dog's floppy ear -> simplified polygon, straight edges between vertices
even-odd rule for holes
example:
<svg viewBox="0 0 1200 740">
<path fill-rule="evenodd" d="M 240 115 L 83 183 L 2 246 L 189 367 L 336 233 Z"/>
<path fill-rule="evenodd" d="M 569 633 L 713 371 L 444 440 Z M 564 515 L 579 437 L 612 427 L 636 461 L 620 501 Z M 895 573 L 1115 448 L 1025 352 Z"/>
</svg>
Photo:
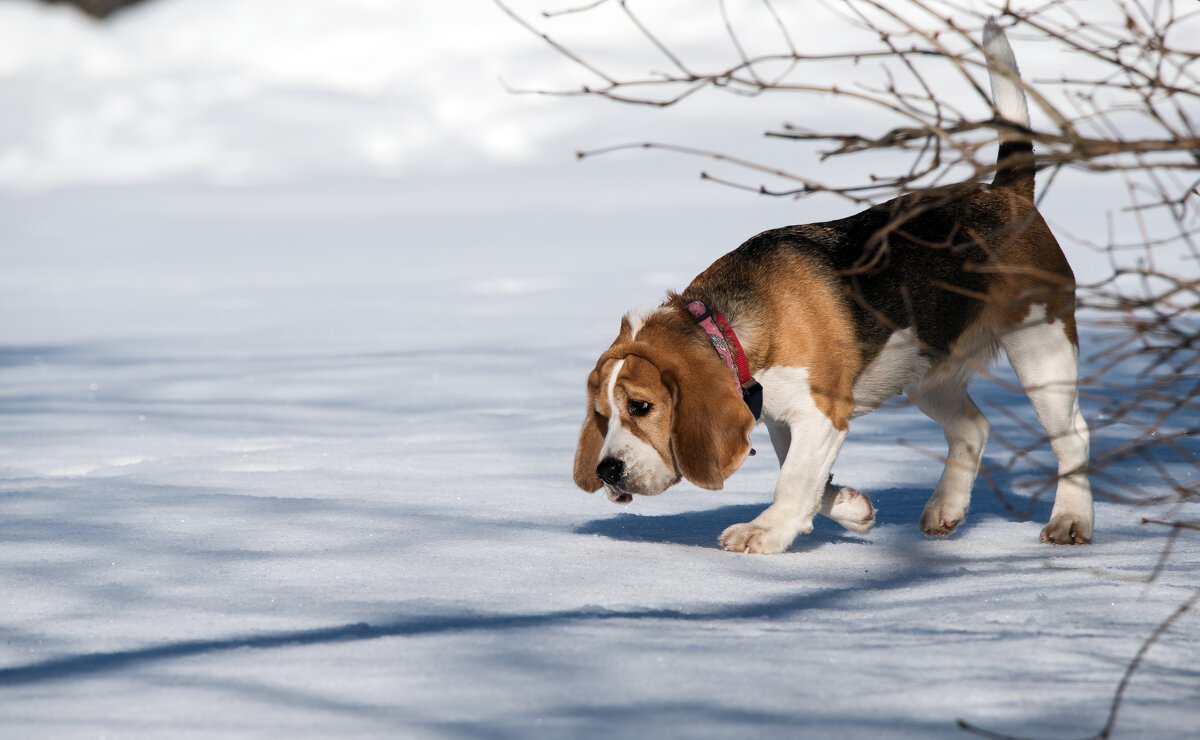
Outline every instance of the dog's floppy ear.
<svg viewBox="0 0 1200 740">
<path fill-rule="evenodd" d="M 574 461 L 574 480 L 578 487 L 588 492 L 593 492 L 599 489 L 603 484 L 596 471 L 606 429 L 601 429 L 600 425 L 606 421 L 595 410 L 596 397 L 599 387 L 599 366 L 589 375 L 586 414 L 581 431 Z"/>
<path fill-rule="evenodd" d="M 741 466 L 751 449 L 749 435 L 755 423 L 753 415 L 741 397 L 728 369 L 718 362 L 691 363 L 683 369 L 672 369 L 663 373 L 664 382 L 671 391 L 673 400 L 672 445 L 676 463 L 683 476 L 700 488 L 720 490 L 725 480 Z"/>
</svg>

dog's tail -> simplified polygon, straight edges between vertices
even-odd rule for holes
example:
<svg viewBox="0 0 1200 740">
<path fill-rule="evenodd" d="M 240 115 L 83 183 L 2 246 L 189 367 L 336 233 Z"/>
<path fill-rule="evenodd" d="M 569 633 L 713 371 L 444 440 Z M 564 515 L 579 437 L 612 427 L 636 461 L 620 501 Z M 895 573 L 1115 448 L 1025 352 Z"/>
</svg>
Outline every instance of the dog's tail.
<svg viewBox="0 0 1200 740">
<path fill-rule="evenodd" d="M 1034 180 L 1035 170 L 1028 107 L 1014 53 L 1004 32 L 994 17 L 989 17 L 983 35 L 983 48 L 987 61 L 994 105 L 997 118 L 1020 128 L 1001 135 L 993 186 L 1011 187 L 1032 200 L 1034 192 Z"/>
</svg>

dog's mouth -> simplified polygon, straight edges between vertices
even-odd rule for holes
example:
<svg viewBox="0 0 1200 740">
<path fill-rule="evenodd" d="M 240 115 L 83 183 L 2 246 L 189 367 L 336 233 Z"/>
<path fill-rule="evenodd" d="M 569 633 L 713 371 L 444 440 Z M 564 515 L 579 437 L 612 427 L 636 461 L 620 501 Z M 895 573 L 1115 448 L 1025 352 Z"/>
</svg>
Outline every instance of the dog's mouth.
<svg viewBox="0 0 1200 740">
<path fill-rule="evenodd" d="M 614 503 L 625 505 L 630 504 L 633 499 L 633 494 L 615 488 L 611 486 L 607 486 L 606 488 L 608 499 Z"/>
<path fill-rule="evenodd" d="M 605 483 L 606 495 L 613 503 L 624 505 L 630 504 L 633 500 L 634 496 L 646 496 L 650 497 L 659 495 L 677 481 L 677 479 L 661 489 L 640 491 L 629 491 L 612 484 Z"/>
</svg>

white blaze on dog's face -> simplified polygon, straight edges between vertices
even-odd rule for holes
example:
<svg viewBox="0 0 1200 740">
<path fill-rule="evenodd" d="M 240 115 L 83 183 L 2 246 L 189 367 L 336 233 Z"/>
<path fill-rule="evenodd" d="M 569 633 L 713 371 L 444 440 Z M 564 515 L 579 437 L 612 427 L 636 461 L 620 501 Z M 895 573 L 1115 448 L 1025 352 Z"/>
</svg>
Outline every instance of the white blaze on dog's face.
<svg viewBox="0 0 1200 740">
<path fill-rule="evenodd" d="M 610 499 L 618 503 L 630 503 L 633 494 L 657 495 L 681 479 L 671 447 L 672 398 L 655 365 L 640 357 L 631 355 L 620 359 L 609 359 L 599 368 L 598 391 L 593 400 L 593 411 L 605 426 L 604 439 L 597 461 L 597 474 L 604 483 Z"/>
</svg>

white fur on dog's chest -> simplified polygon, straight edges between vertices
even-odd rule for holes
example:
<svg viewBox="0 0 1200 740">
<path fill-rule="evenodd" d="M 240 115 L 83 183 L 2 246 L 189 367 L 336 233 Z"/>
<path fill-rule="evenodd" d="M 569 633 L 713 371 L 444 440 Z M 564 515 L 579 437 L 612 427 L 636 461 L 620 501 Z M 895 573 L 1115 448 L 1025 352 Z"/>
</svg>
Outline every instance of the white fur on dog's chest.
<svg viewBox="0 0 1200 740">
<path fill-rule="evenodd" d="M 816 410 L 811 394 L 809 383 L 809 369 L 801 367 L 771 367 L 756 373 L 754 377 L 763 387 L 763 417 L 765 421 L 792 421 L 796 419 L 811 417 Z"/>
</svg>

